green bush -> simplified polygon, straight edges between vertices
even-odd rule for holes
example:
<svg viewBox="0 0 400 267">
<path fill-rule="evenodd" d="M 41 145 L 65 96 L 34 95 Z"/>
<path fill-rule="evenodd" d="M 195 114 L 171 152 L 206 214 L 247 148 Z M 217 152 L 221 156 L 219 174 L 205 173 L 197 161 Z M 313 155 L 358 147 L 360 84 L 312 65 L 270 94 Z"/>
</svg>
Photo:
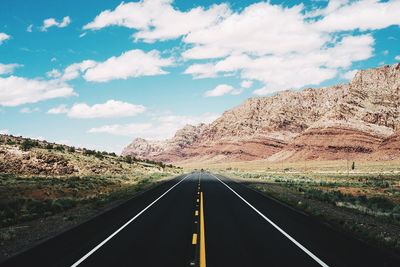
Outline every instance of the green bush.
<svg viewBox="0 0 400 267">
<path fill-rule="evenodd" d="M 25 151 L 29 150 L 34 147 L 37 147 L 39 145 L 37 140 L 34 140 L 26 139 L 21 143 L 20 148 L 21 150 Z"/>
<path fill-rule="evenodd" d="M 64 146 L 60 145 L 59 145 L 55 147 L 55 150 L 63 152 L 64 150 L 65 152 Z"/>
<path fill-rule="evenodd" d="M 47 144 L 45 148 L 49 150 L 53 149 L 53 145 L 51 144 Z"/>
<path fill-rule="evenodd" d="M 15 145 L 16 143 L 16 142 L 10 139 L 7 139 L 7 140 L 6 144 L 9 145 Z"/>
</svg>

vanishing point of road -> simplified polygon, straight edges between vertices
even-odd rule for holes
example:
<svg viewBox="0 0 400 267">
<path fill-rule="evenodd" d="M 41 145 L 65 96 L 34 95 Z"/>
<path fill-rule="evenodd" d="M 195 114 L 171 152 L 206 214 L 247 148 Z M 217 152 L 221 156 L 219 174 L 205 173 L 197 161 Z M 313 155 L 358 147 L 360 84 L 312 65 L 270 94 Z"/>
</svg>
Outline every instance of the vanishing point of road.
<svg viewBox="0 0 400 267">
<path fill-rule="evenodd" d="M 335 230 L 316 219 L 299 212 L 226 177 L 206 172 L 195 172 L 179 176 L 134 197 L 129 201 L 53 238 L 49 239 L 1 264 L 3 266 L 114 266 L 198 266 L 202 267 L 301 266 L 400 266 L 400 260 L 396 256 L 358 240 L 351 236 Z"/>
</svg>

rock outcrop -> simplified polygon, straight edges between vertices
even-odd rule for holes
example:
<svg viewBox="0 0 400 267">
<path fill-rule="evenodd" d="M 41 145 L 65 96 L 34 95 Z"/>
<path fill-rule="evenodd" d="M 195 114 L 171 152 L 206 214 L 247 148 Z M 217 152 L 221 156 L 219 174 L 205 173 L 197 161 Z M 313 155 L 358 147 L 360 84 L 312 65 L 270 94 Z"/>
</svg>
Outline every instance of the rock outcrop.
<svg viewBox="0 0 400 267">
<path fill-rule="evenodd" d="M 284 91 L 273 96 L 247 99 L 243 104 L 225 112 L 220 118 L 207 125 L 187 126 L 177 132 L 173 138 L 163 141 L 154 142 L 137 139 L 123 150 L 123 154 L 150 158 L 167 162 L 177 162 L 186 160 L 199 160 L 222 161 L 233 160 L 243 161 L 259 159 L 282 160 L 326 159 L 342 159 L 349 156 L 354 157 L 370 156 L 391 147 L 399 147 L 398 129 L 400 128 L 400 63 L 392 66 L 385 66 L 373 69 L 359 71 L 350 83 L 316 89 L 307 88 L 301 91 Z"/>
</svg>

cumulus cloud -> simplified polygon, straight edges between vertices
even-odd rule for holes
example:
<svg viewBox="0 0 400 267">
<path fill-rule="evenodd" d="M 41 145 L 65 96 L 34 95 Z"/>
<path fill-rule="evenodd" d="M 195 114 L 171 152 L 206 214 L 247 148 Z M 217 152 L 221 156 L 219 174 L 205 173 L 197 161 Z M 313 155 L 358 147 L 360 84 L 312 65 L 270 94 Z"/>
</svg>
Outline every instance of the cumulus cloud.
<svg viewBox="0 0 400 267">
<path fill-rule="evenodd" d="M 72 64 L 65 68 L 64 72 L 61 79 L 65 81 L 73 80 L 74 79 L 78 78 L 81 74 L 86 72 L 89 68 L 92 68 L 96 66 L 97 64 L 95 61 L 91 60 L 84 60 L 83 62 L 77 63 Z"/>
<path fill-rule="evenodd" d="M 44 19 L 43 24 L 41 28 L 40 27 L 41 31 L 47 31 L 48 28 L 53 27 L 63 28 L 68 26 L 71 22 L 71 20 L 69 16 L 65 16 L 60 22 L 53 18 Z"/>
<path fill-rule="evenodd" d="M 206 91 L 204 95 L 207 97 L 213 97 L 222 96 L 226 94 L 236 94 L 237 90 L 233 89 L 235 88 L 231 86 L 226 84 L 220 84 L 213 89 L 208 91 Z"/>
<path fill-rule="evenodd" d="M 65 105 L 61 105 L 52 109 L 48 110 L 48 114 L 61 114 L 65 113 L 69 116 L 67 117 L 83 119 L 104 118 L 116 118 L 136 116 L 138 114 L 142 113 L 147 109 L 142 105 L 137 105 L 125 102 L 114 100 L 109 100 L 106 102 L 101 104 L 97 104 L 90 106 L 85 103 L 80 103 L 74 104 L 70 109 Z"/>
<path fill-rule="evenodd" d="M 52 69 L 52 70 L 46 73 L 46 76 L 50 78 L 58 78 L 62 76 L 60 75 L 62 75 L 60 71 L 56 69 Z"/>
<path fill-rule="evenodd" d="M 147 109 L 142 105 L 137 105 L 120 101 L 113 100 L 109 100 L 102 104 L 96 104 L 92 106 L 87 105 L 86 103 L 82 103 L 74 104 L 68 112 L 68 116 L 72 118 L 88 119 L 91 118 L 109 118 L 128 117 L 135 116 L 138 114 L 142 113 Z"/>
<path fill-rule="evenodd" d="M 58 106 L 50 109 L 46 112 L 49 114 L 63 114 L 68 113 L 69 110 L 65 104 L 62 104 Z"/>
<path fill-rule="evenodd" d="M 22 104 L 31 103 L 35 103 L 41 101 L 55 98 L 66 97 L 72 96 L 76 94 L 73 89 L 68 85 L 64 83 L 57 80 L 49 80 L 29 79 L 21 77 L 14 76 L 10 76 L 5 78 L 0 77 L 0 106 L 17 106 Z"/>
<path fill-rule="evenodd" d="M 9 74 L 13 73 L 15 68 L 20 67 L 24 66 L 23 65 L 19 64 L 14 64 L 16 63 L 10 64 L 4 64 L 0 63 L 0 75 Z"/>
<path fill-rule="evenodd" d="M 110 26 L 121 26 L 137 30 L 133 37 L 137 40 L 142 40 L 146 42 L 153 42 L 157 40 L 163 40 L 174 39 L 196 30 L 205 28 L 217 22 L 230 12 L 228 6 L 224 4 L 211 6 L 208 10 L 202 7 L 197 7 L 184 12 L 178 10 L 171 6 L 172 0 L 145 0 L 138 2 L 122 3 L 113 10 L 106 10 L 100 13 L 94 20 L 83 27 L 86 30 L 98 30 Z"/>
<path fill-rule="evenodd" d="M 173 63 L 172 59 L 167 59 L 161 58 L 159 52 L 155 50 L 153 50 L 147 53 L 141 50 L 136 49 L 125 52 L 118 57 L 112 57 L 103 62 L 97 64 L 93 68 L 89 68 L 84 75 L 84 77 L 87 81 L 104 82 L 116 79 L 126 79 L 132 77 L 149 76 L 166 74 L 169 73 L 162 69 L 164 67 L 171 66 Z"/>
<path fill-rule="evenodd" d="M 123 53 L 119 56 L 115 57 L 115 56 L 109 58 L 103 62 L 98 62 L 91 60 L 86 60 L 79 63 L 74 63 L 66 68 L 62 77 L 63 80 L 71 80 L 77 78 L 81 74 L 83 74 L 83 78 L 88 81 L 97 82 L 105 82 L 116 79 L 127 79 L 133 77 L 148 76 L 168 74 L 169 73 L 162 68 L 174 65 L 173 59 L 169 58 L 162 58 L 157 50 L 146 52 L 138 49 L 134 49 Z"/>
<path fill-rule="evenodd" d="M 317 85 L 324 81 L 335 77 L 338 73 L 338 68 L 346 68 L 350 67 L 353 61 L 366 59 L 372 56 L 374 40 L 370 34 L 356 36 L 345 36 L 332 47 L 321 48 L 311 54 L 293 53 L 281 55 L 269 55 L 257 57 L 250 56 L 246 54 L 234 55 L 229 56 L 214 63 L 195 64 L 187 68 L 185 72 L 193 75 L 197 78 L 214 77 L 220 74 L 227 74 L 238 73 L 243 79 L 257 80 L 262 82 L 266 85 L 261 89 L 255 91 L 256 94 L 266 94 L 271 92 L 293 88 L 300 88 L 306 85 Z"/>
<path fill-rule="evenodd" d="M 317 21 L 314 25 L 317 29 L 328 32 L 347 31 L 355 30 L 357 29 L 362 31 L 382 29 L 394 25 L 400 25 L 400 18 L 399 14 L 400 8 L 400 1 L 396 0 L 383 1 L 377 0 L 361 0 L 357 1 L 341 0 L 330 0 L 326 9 L 320 10 L 318 15 L 322 14 L 323 18 Z"/>
<path fill-rule="evenodd" d="M 254 55 L 280 54 L 291 53 L 308 53 L 320 48 L 321 43 L 326 43 L 328 39 L 327 35 L 322 35 L 316 30 L 310 27 L 304 19 L 302 12 L 302 5 L 287 8 L 265 2 L 261 2 L 249 6 L 237 13 L 233 13 L 217 24 L 190 33 L 184 37 L 184 41 L 195 46 L 184 53 L 185 58 L 203 59 L 223 57 L 234 54 L 248 53 Z"/>
<path fill-rule="evenodd" d="M 119 136 L 138 137 L 144 138 L 152 140 L 159 140 L 172 137 L 176 131 L 188 124 L 195 125 L 202 123 L 209 123 L 213 121 L 220 116 L 216 114 L 206 113 L 201 115 L 197 116 L 168 115 L 156 117 L 152 118 L 149 122 L 143 123 L 115 124 L 92 128 L 87 132 L 92 133 L 103 133 L 115 135 Z"/>
<path fill-rule="evenodd" d="M 0 45 L 5 41 L 11 38 L 11 36 L 5 33 L 0 32 Z"/>
<path fill-rule="evenodd" d="M 121 26 L 135 30 L 133 36 L 136 41 L 150 42 L 180 38 L 185 46 L 181 56 L 190 65 L 183 71 L 196 79 L 235 75 L 244 80 L 259 81 L 263 86 L 255 91 L 256 94 L 265 94 L 276 91 L 315 85 L 339 76 L 350 68 L 354 62 L 365 60 L 373 56 L 374 38 L 368 31 L 381 29 L 394 25 L 400 25 L 400 0 L 381 1 L 377 0 L 329 0 L 324 7 L 310 11 L 302 4 L 291 6 L 277 5 L 267 1 L 251 4 L 242 9 L 234 10 L 224 4 L 214 5 L 208 8 L 200 6 L 183 11 L 173 7 L 173 0 L 143 0 L 139 2 L 122 3 L 113 10 L 104 10 L 91 22 L 84 26 L 84 30 L 97 30 L 110 26 Z M 94 75 L 94 80 L 108 80 L 113 78 L 103 77 Z M 243 88 L 234 93 L 240 93 Z M 121 77 L 130 76 L 126 74 Z"/>
</svg>

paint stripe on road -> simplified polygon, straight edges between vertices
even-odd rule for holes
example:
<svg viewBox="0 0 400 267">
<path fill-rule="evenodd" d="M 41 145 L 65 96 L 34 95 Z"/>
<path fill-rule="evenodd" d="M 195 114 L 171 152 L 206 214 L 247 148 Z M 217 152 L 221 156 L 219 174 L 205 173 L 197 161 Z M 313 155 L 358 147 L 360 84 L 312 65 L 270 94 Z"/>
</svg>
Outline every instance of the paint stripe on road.
<svg viewBox="0 0 400 267">
<path fill-rule="evenodd" d="M 182 182 L 188 177 L 191 175 L 189 174 L 182 179 L 166 191 L 160 196 L 146 207 L 117 230 L 109 236 L 99 244 L 86 254 L 73 264 L 71 267 L 75 267 L 77 266 L 85 260 L 96 251 L 111 239 L 121 231 L 133 221 L 139 217 L 142 214 L 159 200 L 163 197 L 170 191 Z"/>
<path fill-rule="evenodd" d="M 224 182 L 218 178 L 218 177 L 213 174 L 210 173 L 210 175 L 217 179 L 219 181 L 224 185 L 230 190 L 244 202 L 256 212 L 269 223 L 286 237 L 307 254 L 314 260 L 319 264 L 324 267 L 329 267 L 329 266 L 301 244 L 282 229 L 257 209 L 253 206 L 235 191 Z"/>
</svg>

